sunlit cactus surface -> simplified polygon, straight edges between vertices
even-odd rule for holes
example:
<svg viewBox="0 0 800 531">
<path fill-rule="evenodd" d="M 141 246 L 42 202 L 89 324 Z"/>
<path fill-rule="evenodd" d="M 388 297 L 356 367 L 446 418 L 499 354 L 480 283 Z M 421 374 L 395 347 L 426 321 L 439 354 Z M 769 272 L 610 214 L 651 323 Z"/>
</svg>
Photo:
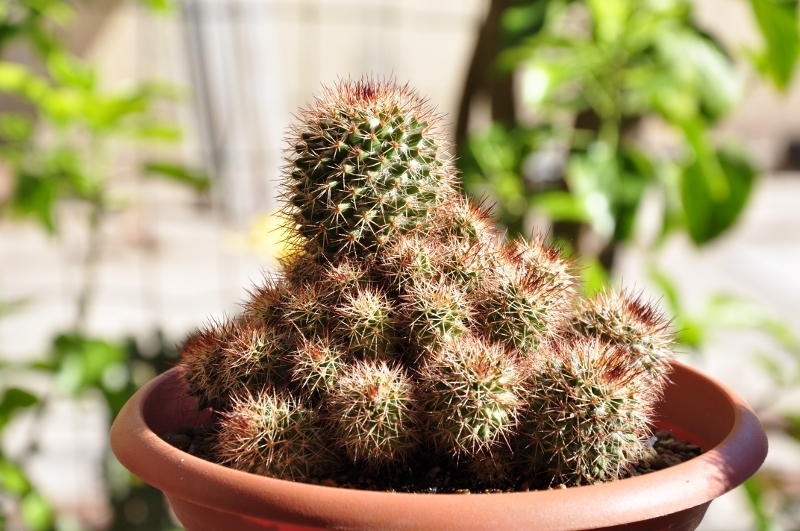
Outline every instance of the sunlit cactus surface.
<svg viewBox="0 0 800 531">
<path fill-rule="evenodd" d="M 607 291 L 585 299 L 579 296 L 570 261 L 541 237 L 507 242 L 485 209 L 462 198 L 437 113 L 412 90 L 389 81 L 364 80 L 339 82 L 302 112 L 290 135 L 283 184 L 287 237 L 295 251 L 282 263 L 281 272 L 252 289 L 240 316 L 205 326 L 182 345 L 182 374 L 189 393 L 215 412 L 215 460 L 237 469 L 288 480 L 316 481 L 354 470 L 363 477 L 391 477 L 439 466 L 473 479 L 472 489 L 571 486 L 624 478 L 644 451 L 653 411 L 667 381 L 672 340 L 664 316 L 631 293 Z"/>
</svg>

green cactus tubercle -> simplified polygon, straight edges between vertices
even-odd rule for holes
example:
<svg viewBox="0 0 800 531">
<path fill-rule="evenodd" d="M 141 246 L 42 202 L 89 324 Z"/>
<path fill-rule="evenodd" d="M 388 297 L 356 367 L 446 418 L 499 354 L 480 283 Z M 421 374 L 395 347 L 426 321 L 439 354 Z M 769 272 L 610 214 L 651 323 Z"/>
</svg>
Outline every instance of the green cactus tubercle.
<svg viewBox="0 0 800 531">
<path fill-rule="evenodd" d="M 430 434 L 433 442 L 443 453 L 457 457 L 478 455 L 480 451 L 496 447 L 507 446 L 517 427 L 518 418 L 523 404 L 522 374 L 515 362 L 504 355 L 503 347 L 487 343 L 476 337 L 464 337 L 457 341 L 447 341 L 438 355 L 428 360 L 423 368 L 421 377 L 425 394 L 425 408 L 431 421 Z"/>
<path fill-rule="evenodd" d="M 419 445 L 419 415 L 413 386 L 399 367 L 371 361 L 357 363 L 351 366 L 348 373 L 340 379 L 338 387 L 329 397 L 332 422 L 336 433 L 337 444 L 344 450 L 352 462 L 365 464 L 368 468 L 384 468 L 404 462 Z"/>
</svg>

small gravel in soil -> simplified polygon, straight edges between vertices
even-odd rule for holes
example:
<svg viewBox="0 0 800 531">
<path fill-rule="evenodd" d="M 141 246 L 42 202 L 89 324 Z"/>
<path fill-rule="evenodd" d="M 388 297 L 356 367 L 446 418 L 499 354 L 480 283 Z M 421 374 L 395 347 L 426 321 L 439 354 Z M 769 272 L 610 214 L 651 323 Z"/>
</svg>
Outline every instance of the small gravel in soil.
<svg viewBox="0 0 800 531">
<path fill-rule="evenodd" d="M 658 430 L 650 440 L 652 445 L 648 446 L 643 457 L 640 461 L 634 468 L 632 475 L 640 475 L 649 473 L 676 465 L 689 460 L 701 454 L 702 452 L 701 448 L 686 441 L 680 441 L 670 432 L 663 430 Z"/>
<path fill-rule="evenodd" d="M 417 466 L 390 476 L 366 477 L 356 470 L 340 473 L 335 476 L 311 479 L 308 483 L 326 486 L 367 490 L 397 492 L 424 493 L 456 493 L 460 494 L 509 492 L 534 490 L 534 486 L 526 482 L 504 489 L 476 486 L 473 478 L 466 473 L 456 468 L 449 468 L 445 465 L 429 465 Z M 662 430 L 656 432 L 649 442 L 643 458 L 628 475 L 633 476 L 642 475 L 673 466 L 696 457 L 702 453 L 701 448 L 686 441 L 680 441 L 670 432 Z M 183 426 L 161 438 L 173 446 L 196 457 L 213 462 L 214 428 L 205 426 Z"/>
</svg>

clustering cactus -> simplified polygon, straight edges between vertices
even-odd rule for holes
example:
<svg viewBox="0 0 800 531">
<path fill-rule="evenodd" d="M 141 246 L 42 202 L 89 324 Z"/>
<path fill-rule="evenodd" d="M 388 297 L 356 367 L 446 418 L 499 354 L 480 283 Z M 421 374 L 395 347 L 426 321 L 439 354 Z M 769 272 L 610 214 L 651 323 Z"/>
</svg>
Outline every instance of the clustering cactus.
<svg viewBox="0 0 800 531">
<path fill-rule="evenodd" d="M 282 264 L 282 273 L 253 290 L 242 315 L 201 329 L 182 346 L 183 379 L 200 407 L 217 411 L 216 460 L 235 468 L 267 476 L 304 481 L 323 479 L 347 468 L 369 476 L 389 476 L 424 463 L 461 471 L 476 482 L 473 488 L 586 484 L 623 477 L 644 451 L 652 411 L 668 378 L 671 339 L 663 315 L 627 292 L 606 292 L 584 301 L 577 295 L 570 263 L 541 238 L 505 242 L 486 210 L 461 197 L 435 113 L 409 88 L 368 80 L 342 82 L 301 113 L 301 122 L 293 130 L 285 175 L 285 213 L 296 252 Z"/>
</svg>

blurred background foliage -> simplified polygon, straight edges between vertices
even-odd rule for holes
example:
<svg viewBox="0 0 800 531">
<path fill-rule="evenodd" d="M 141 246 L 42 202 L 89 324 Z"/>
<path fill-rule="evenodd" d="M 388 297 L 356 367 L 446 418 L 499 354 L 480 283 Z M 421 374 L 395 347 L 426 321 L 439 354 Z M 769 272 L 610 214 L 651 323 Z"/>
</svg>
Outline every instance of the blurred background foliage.
<svg viewBox="0 0 800 531">
<path fill-rule="evenodd" d="M 549 235 L 577 255 L 586 292 L 599 291 L 613 281 L 620 251 L 632 244 L 645 253 L 652 282 L 661 292 L 665 311 L 674 316 L 676 336 L 685 347 L 700 354 L 713 339 L 714 330 L 755 330 L 770 337 L 776 349 L 757 358 L 774 385 L 757 407 L 768 428 L 800 442 L 800 411 L 772 411 L 776 398 L 800 385 L 800 372 L 785 359 L 800 360 L 800 344 L 787 325 L 754 303 L 724 294 L 713 295 L 700 310 L 690 311 L 673 279 L 659 265 L 659 253 L 670 238 L 685 237 L 702 249 L 740 222 L 760 172 L 743 146 L 717 138 L 712 129 L 736 109 L 744 92 L 736 69 L 745 62 L 780 91 L 788 89 L 796 74 L 800 43 L 797 0 L 747 0 L 764 42 L 760 48 L 729 51 L 695 24 L 691 2 L 675 0 L 491 0 L 466 75 L 453 135 L 466 191 L 495 205 L 497 215 L 513 237 L 549 225 Z M 57 239 L 61 231 L 60 206 L 70 203 L 83 217 L 87 239 L 72 325 L 54 337 L 49 350 L 32 362 L 0 364 L 0 431 L 21 416 L 40 424 L 49 403 L 57 399 L 99 398 L 112 419 L 134 391 L 177 359 L 173 340 L 154 330 L 152 341 L 94 337 L 86 331 L 86 318 L 93 301 L 104 224 L 109 214 L 126 209 L 128 201 L 108 186 L 118 143 L 158 145 L 179 142 L 182 131 L 157 115 L 158 102 L 183 96 L 179 89 L 154 82 L 111 90 L 104 88 L 101 71 L 75 54 L 66 43 L 65 31 L 74 21 L 74 3 L 63 0 L 1 0 L 0 5 L 0 53 L 23 42 L 36 56 L 32 66 L 0 59 L 0 94 L 13 99 L 16 105 L 0 114 L 0 171 L 12 177 L 11 193 L 0 196 L 0 212 L 5 216 L 30 220 Z M 22 452 L 0 456 L 0 530 L 7 515 L 35 531 L 83 529 L 81 522 L 57 512 L 28 475 L 28 464 L 39 448 L 34 429 Z M 161 494 L 125 472 L 108 452 L 104 467 L 111 517 L 108 530 L 167 530 L 175 528 Z M 744 486 L 759 530 L 800 528 L 800 479 L 763 471 Z M 138 172 L 179 183 L 206 199 L 215 184 L 206 172 L 168 160 L 146 160 Z M 263 216 L 246 236 L 239 235 L 232 246 L 277 250 L 273 217 Z M 0 317 L 23 310 L 30 300 L 0 300 Z M 170 14 L 174 7 L 169 0 L 139 0 L 154 12 Z M 47 383 L 29 388 L 16 383 L 33 374 Z M 488 109 L 491 124 L 480 128 L 471 126 Z"/>
<path fill-rule="evenodd" d="M 142 352 L 136 341 L 88 337 L 85 326 L 97 279 L 96 268 L 101 248 L 104 223 L 108 214 L 125 208 L 126 199 L 111 192 L 109 183 L 115 151 L 109 147 L 115 142 L 176 142 L 182 133 L 174 124 L 160 120 L 153 110 L 160 99 L 178 97 L 176 89 L 152 83 L 111 90 L 103 89 L 100 71 L 78 57 L 66 46 L 65 31 L 75 14 L 72 3 L 62 0 L 4 0 L 0 5 L 0 58 L 6 48 L 23 43 L 36 55 L 33 66 L 0 60 L 0 92 L 17 100 L 17 109 L 0 113 L 0 168 L 12 177 L 11 193 L 0 201 L 2 215 L 31 219 L 56 238 L 60 232 L 59 206 L 68 201 L 81 213 L 88 237 L 71 328 L 53 338 L 50 350 L 34 362 L 0 364 L 0 431 L 19 414 L 28 414 L 34 426 L 23 450 L 12 456 L 0 454 L 0 501 L 4 502 L 0 516 L 0 529 L 4 529 L 6 513 L 14 513 L 30 531 L 81 530 L 81 523 L 57 513 L 27 475 L 27 464 L 37 451 L 45 412 L 52 399 L 101 397 L 111 421 L 135 390 L 157 374 L 170 368 L 178 356 L 174 347 L 155 331 L 157 348 Z M 105 468 L 113 517 L 108 530 L 166 530 L 175 528 L 161 493 L 138 480 L 119 465 L 109 451 Z M 185 183 L 199 192 L 208 191 L 209 177 L 168 161 L 148 161 L 140 171 Z M 45 379 L 44 392 L 16 387 L 14 381 L 31 373 Z M 0 301 L 0 315 L 24 308 L 25 301 Z M 161 0 L 143 0 L 152 10 L 165 11 L 171 6 Z"/>
<path fill-rule="evenodd" d="M 720 293 L 710 298 L 700 313 L 690 313 L 669 274 L 659 269 L 659 252 L 669 238 L 684 235 L 698 247 L 706 246 L 737 224 L 749 200 L 759 173 L 746 150 L 736 143 L 718 141 L 712 128 L 738 108 L 742 93 L 736 61 L 747 61 L 779 90 L 786 90 L 795 75 L 799 58 L 797 1 L 750 0 L 751 11 L 763 36 L 764 48 L 744 50 L 736 57 L 694 23 L 691 3 L 685 0 L 494 0 L 481 32 L 462 98 L 457 130 L 458 161 L 468 193 L 496 204 L 496 213 L 512 235 L 530 233 L 534 227 L 550 226 L 550 236 L 564 245 L 567 253 L 577 252 L 586 292 L 601 290 L 611 282 L 620 249 L 633 244 L 646 256 L 653 284 L 659 288 L 680 344 L 700 354 L 708 344 L 713 330 L 756 330 L 772 338 L 776 352 L 757 358 L 774 383 L 776 396 L 800 385 L 800 374 L 785 362 L 785 354 L 800 361 L 800 344 L 789 327 L 759 305 Z M 799 499 L 787 485 L 798 479 L 763 472 L 747 483 L 746 489 L 759 529 L 800 529 Z M 760 405 L 769 429 L 783 431 L 800 443 L 796 411 L 770 412 L 775 396 Z M 489 106 L 492 119 L 490 126 L 469 133 L 468 126 L 482 103 Z"/>
</svg>

